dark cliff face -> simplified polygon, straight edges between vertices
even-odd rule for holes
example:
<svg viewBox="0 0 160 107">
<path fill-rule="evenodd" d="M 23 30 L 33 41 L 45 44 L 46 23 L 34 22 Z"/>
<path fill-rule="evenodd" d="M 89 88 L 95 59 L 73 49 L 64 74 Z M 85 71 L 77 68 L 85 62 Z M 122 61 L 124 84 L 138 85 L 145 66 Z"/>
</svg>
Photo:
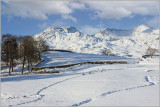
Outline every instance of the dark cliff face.
<svg viewBox="0 0 160 107">
<path fill-rule="evenodd" d="M 106 35 L 113 35 L 119 37 L 125 36 L 123 37 L 127 36 L 131 36 L 132 34 L 132 30 L 128 30 L 114 29 L 110 29 L 108 28 L 102 31 L 102 33 Z"/>
<path fill-rule="evenodd" d="M 69 27 L 67 28 L 66 28 L 69 34 L 70 33 L 74 33 L 78 31 L 75 27 Z"/>
</svg>

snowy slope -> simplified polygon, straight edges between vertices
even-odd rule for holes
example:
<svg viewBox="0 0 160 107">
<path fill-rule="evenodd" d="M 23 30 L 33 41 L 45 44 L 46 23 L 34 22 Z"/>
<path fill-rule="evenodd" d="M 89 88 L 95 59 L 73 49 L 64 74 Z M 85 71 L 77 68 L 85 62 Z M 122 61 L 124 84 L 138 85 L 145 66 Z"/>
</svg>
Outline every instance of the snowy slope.
<svg viewBox="0 0 160 107">
<path fill-rule="evenodd" d="M 138 63 L 140 61 L 137 57 L 137 59 L 133 58 L 129 58 L 117 56 L 111 56 L 103 55 L 93 54 L 77 53 L 66 52 L 52 51 L 47 51 L 42 53 L 41 52 L 41 57 L 42 57 L 44 61 L 41 61 L 41 63 L 37 63 L 32 66 L 35 67 L 49 67 L 58 66 L 74 64 L 86 62 L 97 62 L 114 61 L 125 61 L 129 64 Z M 14 72 L 10 73 L 14 75 L 15 75 L 19 74 L 17 75 L 21 74 L 22 64 L 17 64 L 16 68 L 15 66 L 14 68 Z M 8 71 L 9 71 L 8 67 L 3 63 L 1 68 L 1 73 L 2 75 L 0 76 L 7 75 L 8 75 Z M 28 70 L 27 72 L 27 67 L 24 67 L 24 73 L 30 72 Z M 51 70 L 47 69 L 45 70 L 49 71 Z"/>
<path fill-rule="evenodd" d="M 45 30 L 41 33 L 34 36 L 36 39 L 39 35 L 40 36 L 45 39 L 50 47 L 50 48 L 59 49 L 69 50 L 74 52 L 83 53 L 101 54 L 104 49 L 110 49 L 112 53 L 117 55 L 120 56 L 127 56 L 129 55 L 135 57 L 140 57 L 145 54 L 146 49 L 150 46 L 157 49 L 159 48 L 159 39 L 157 39 L 159 36 L 159 31 L 155 29 L 153 29 L 145 25 L 141 25 L 129 30 L 109 29 L 104 29 L 106 30 L 100 32 L 93 35 L 88 35 L 81 32 L 80 31 L 73 27 L 65 27 L 61 28 L 55 27 L 50 27 Z"/>
<path fill-rule="evenodd" d="M 78 53 L 61 52 L 60 52 L 56 52 L 52 51 L 50 52 L 46 52 L 42 54 L 42 58 L 45 60 L 38 65 L 36 66 L 41 67 L 52 66 L 56 66 L 65 65 L 78 63 L 85 62 L 89 62 L 104 61 L 126 61 L 128 63 L 138 63 L 139 61 L 139 59 L 128 58 L 122 57 L 113 56 L 101 55 L 92 54 Z"/>
<path fill-rule="evenodd" d="M 118 64 L 108 65 L 78 65 L 67 69 L 63 69 L 59 74 L 34 74 L 4 77 L 1 78 L 1 105 L 4 106 L 159 106 L 159 68 L 158 63 L 154 64 L 124 64 L 123 66 Z"/>
<path fill-rule="evenodd" d="M 159 62 L 157 57 L 150 58 L 144 59 L 139 63 L 117 64 L 90 64 L 78 65 L 66 68 L 48 69 L 52 71 L 55 70 L 59 70 L 59 73 L 47 74 L 49 73 L 35 74 L 29 74 L 5 76 L 1 76 L 1 106 L 159 106 Z M 69 64 L 86 61 L 120 60 L 133 61 L 137 59 L 112 56 L 100 55 L 79 53 L 57 52 L 52 51 L 50 52 L 45 52 L 42 54 L 43 62 L 38 65 L 38 67 L 49 66 L 64 65 Z M 2 75 L 4 71 L 8 73 L 8 68 L 7 70 L 3 69 L 1 72 Z"/>
</svg>

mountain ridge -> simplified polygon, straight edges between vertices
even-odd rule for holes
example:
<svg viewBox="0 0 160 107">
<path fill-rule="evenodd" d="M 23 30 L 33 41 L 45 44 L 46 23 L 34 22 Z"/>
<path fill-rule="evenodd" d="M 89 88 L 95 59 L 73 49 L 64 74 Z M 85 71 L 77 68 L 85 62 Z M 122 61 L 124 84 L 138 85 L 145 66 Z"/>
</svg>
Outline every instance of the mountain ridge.
<svg viewBox="0 0 160 107">
<path fill-rule="evenodd" d="M 145 25 L 141 25 L 128 30 L 114 29 L 110 29 L 108 28 L 100 32 L 96 33 L 93 35 L 88 35 L 82 32 L 81 32 L 74 27 L 61 27 L 63 28 L 57 27 L 49 27 L 39 34 L 35 35 L 34 38 L 36 38 L 40 36 L 45 40 L 46 40 L 51 49 L 60 49 L 69 50 L 75 52 L 84 53 L 101 54 L 104 49 L 110 49 L 112 53 L 118 56 L 127 56 L 129 55 L 135 57 L 140 57 L 145 54 L 146 49 L 150 46 L 157 49 L 159 48 L 158 43 L 159 41 L 156 39 L 160 36 L 158 30 L 155 30 Z"/>
</svg>

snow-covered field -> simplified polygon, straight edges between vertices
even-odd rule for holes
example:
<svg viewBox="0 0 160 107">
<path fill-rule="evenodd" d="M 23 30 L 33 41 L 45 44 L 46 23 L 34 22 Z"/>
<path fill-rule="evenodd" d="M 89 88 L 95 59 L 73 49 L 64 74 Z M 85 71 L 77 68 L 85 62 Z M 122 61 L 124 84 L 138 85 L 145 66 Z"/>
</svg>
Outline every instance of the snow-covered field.
<svg viewBox="0 0 160 107">
<path fill-rule="evenodd" d="M 1 105 L 4 106 L 159 106 L 159 62 L 157 57 L 152 59 L 148 58 L 149 59 L 144 59 L 140 63 L 116 64 L 108 65 L 96 64 L 94 65 L 90 64 L 82 65 L 78 65 L 71 67 L 63 69 L 59 69 L 61 72 L 58 74 L 38 74 L 18 75 L 3 77 L 1 77 Z M 68 52 L 56 54 L 56 52 L 42 54 L 45 61 L 38 65 L 39 67 L 42 66 L 61 65 L 65 64 L 76 63 L 80 61 L 87 61 L 118 60 L 135 61 L 132 59 L 127 59 L 123 57 L 112 57 L 101 55 L 86 54 L 66 53 Z"/>
<path fill-rule="evenodd" d="M 105 61 L 127 61 L 127 63 L 134 63 L 139 61 L 139 59 L 127 58 L 118 56 L 114 57 L 116 56 L 99 55 L 93 54 L 77 53 L 64 52 L 52 51 L 42 52 L 42 57 L 44 61 L 40 62 L 42 63 L 36 64 L 35 63 L 36 67 L 45 67 L 56 66 L 72 64 L 83 62 L 88 62 Z M 11 74 L 16 74 L 20 73 L 22 66 L 22 64 L 18 64 L 14 69 L 14 73 Z M 4 64 L 2 64 L 1 74 L 6 75 L 4 74 L 8 74 L 8 68 L 4 66 L 6 65 Z M 25 71 L 27 70 L 25 66 L 24 72 Z"/>
<path fill-rule="evenodd" d="M 134 63 L 139 61 L 138 57 L 137 59 L 129 58 L 118 56 L 112 56 L 102 55 L 92 54 L 78 53 L 62 52 L 52 51 L 48 51 L 44 53 L 43 52 L 43 56 L 44 62 L 43 62 L 37 65 L 40 67 L 47 66 L 56 66 L 70 64 L 78 63 L 83 62 L 87 62 L 92 61 L 90 62 L 103 61 L 127 61 L 129 63 Z"/>
</svg>

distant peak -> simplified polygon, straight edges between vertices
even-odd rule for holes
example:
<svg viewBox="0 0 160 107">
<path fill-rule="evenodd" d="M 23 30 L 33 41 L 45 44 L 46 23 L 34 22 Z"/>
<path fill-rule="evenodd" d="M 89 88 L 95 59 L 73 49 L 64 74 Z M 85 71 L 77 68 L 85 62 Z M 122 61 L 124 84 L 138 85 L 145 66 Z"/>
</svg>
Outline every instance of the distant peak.
<svg viewBox="0 0 160 107">
<path fill-rule="evenodd" d="M 53 27 L 49 27 L 44 30 L 54 29 L 53 28 Z"/>
<path fill-rule="evenodd" d="M 147 25 L 144 24 L 136 26 L 138 28 L 151 28 Z"/>
<path fill-rule="evenodd" d="M 146 30 L 151 29 L 149 26 L 142 24 L 144 25 L 140 25 L 133 28 L 134 31 L 142 32 Z"/>
<path fill-rule="evenodd" d="M 50 31 L 54 29 L 53 27 L 49 27 L 45 29 L 44 32 L 46 32 Z"/>
<path fill-rule="evenodd" d="M 75 27 L 69 26 L 68 27 L 64 27 L 62 28 L 66 31 L 64 32 L 70 33 L 74 33 L 78 31 Z"/>
</svg>

